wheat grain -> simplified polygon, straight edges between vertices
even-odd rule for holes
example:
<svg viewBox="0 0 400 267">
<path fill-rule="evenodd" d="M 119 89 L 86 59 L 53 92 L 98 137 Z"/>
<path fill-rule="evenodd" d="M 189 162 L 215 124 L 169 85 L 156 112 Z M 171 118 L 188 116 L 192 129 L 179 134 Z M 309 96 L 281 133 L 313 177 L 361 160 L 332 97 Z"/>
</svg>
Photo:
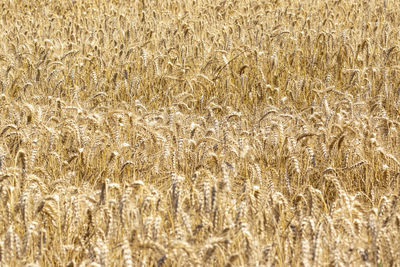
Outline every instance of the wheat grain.
<svg viewBox="0 0 400 267">
<path fill-rule="evenodd" d="M 398 265 L 400 261 L 398 196 L 399 158 L 398 117 L 399 53 L 396 31 L 400 6 L 396 1 L 338 1 L 330 3 L 306 0 L 300 4 L 288 1 L 262 2 L 253 0 L 212 3 L 208 1 L 140 1 L 133 6 L 123 1 L 88 1 L 71 5 L 67 2 L 33 3 L 6 0 L 1 7 L 0 61 L 0 266 L 93 265 L 221 266 L 360 265 Z"/>
</svg>

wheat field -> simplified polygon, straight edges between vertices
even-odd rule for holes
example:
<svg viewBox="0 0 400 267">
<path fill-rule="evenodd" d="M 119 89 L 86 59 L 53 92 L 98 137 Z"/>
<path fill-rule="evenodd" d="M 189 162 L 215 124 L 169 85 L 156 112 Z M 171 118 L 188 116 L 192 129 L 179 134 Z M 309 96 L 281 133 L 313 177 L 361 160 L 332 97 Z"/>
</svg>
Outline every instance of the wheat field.
<svg viewBox="0 0 400 267">
<path fill-rule="evenodd" d="M 248 0 L 140 0 L 35 1 L 3 0 L 0 7 L 0 266 L 377 266 L 400 266 L 400 260 L 400 15 L 400 2 L 396 0 L 377 1 L 347 0 L 264 1 Z"/>
</svg>

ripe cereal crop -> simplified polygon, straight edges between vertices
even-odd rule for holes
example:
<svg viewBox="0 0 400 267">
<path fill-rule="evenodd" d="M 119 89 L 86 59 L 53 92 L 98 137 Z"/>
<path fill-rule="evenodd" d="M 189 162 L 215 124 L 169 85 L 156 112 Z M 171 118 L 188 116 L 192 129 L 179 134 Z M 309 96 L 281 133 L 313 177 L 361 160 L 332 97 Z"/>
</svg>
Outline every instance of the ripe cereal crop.
<svg viewBox="0 0 400 267">
<path fill-rule="evenodd" d="M 316 1 L 196 0 L 89 0 L 33 1 L 5 0 L 0 3 L 0 266 L 336 266 L 396 266 L 400 265 L 400 56 L 400 1 L 324 0 Z"/>
</svg>

